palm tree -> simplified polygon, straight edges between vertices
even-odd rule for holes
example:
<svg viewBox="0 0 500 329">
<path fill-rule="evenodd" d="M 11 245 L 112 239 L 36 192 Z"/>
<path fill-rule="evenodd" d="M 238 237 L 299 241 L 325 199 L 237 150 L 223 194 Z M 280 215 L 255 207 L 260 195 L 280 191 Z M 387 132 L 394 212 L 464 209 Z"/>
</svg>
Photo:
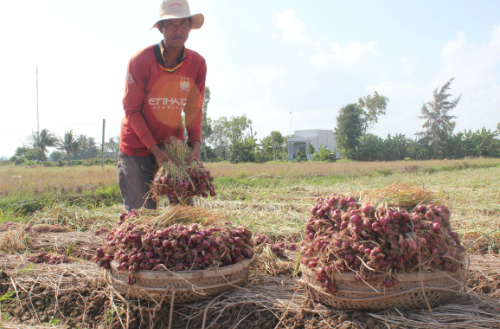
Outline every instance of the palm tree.
<svg viewBox="0 0 500 329">
<path fill-rule="evenodd" d="M 50 133 L 47 129 L 43 129 L 40 133 L 33 132 L 29 138 L 32 147 L 38 150 L 37 159 L 38 163 L 42 160 L 46 160 L 46 155 L 47 147 L 54 147 L 57 140 L 57 137 L 52 133 Z"/>
<path fill-rule="evenodd" d="M 432 142 L 434 150 L 434 157 L 437 157 L 437 153 L 440 142 L 444 140 L 447 136 L 451 135 L 455 127 L 455 122 L 451 121 L 457 117 L 448 114 L 449 112 L 455 108 L 460 100 L 461 96 L 454 100 L 448 102 L 448 98 L 452 96 L 446 92 L 450 89 L 450 85 L 454 78 L 451 78 L 448 82 L 439 89 L 439 87 L 434 90 L 433 97 L 433 101 L 425 103 L 421 109 L 422 116 L 417 116 L 417 118 L 426 120 L 425 121 L 422 127 L 427 129 L 426 130 L 416 134 L 422 137 L 428 137 Z"/>
<path fill-rule="evenodd" d="M 82 141 L 80 137 L 81 136 L 76 136 L 73 134 L 73 130 L 69 130 L 71 131 L 66 132 L 63 139 L 59 137 L 59 139 L 56 145 L 57 149 L 65 151 L 67 153 L 68 161 L 70 161 L 72 152 L 77 152 L 81 149 L 82 145 Z"/>
</svg>

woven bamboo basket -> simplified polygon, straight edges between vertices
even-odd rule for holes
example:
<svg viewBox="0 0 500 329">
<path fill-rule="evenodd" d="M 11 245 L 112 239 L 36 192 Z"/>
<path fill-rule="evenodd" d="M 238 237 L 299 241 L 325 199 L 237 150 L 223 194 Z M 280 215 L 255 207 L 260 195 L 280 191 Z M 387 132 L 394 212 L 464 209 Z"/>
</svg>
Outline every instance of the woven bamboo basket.
<svg viewBox="0 0 500 329">
<path fill-rule="evenodd" d="M 177 304 L 189 303 L 235 289 L 238 286 L 244 285 L 248 281 L 249 272 L 253 259 L 248 259 L 244 261 L 233 265 L 214 269 L 195 271 L 176 272 L 168 271 L 148 271 L 142 270 L 137 273 L 137 283 L 131 286 L 126 283 L 129 273 L 126 271 L 117 271 L 117 262 L 111 262 L 111 269 L 105 273 L 107 282 L 112 285 L 115 291 L 124 296 L 130 299 L 139 299 L 153 302 L 170 303 L 171 301 Z"/>
<path fill-rule="evenodd" d="M 307 295 L 314 300 L 337 309 L 349 309 L 382 310 L 393 308 L 404 309 L 415 309 L 432 307 L 446 303 L 457 294 L 461 287 L 463 271 L 451 272 L 427 272 L 397 275 L 398 284 L 390 288 L 385 288 L 381 282 L 368 281 L 368 284 L 362 281 L 354 281 L 354 273 L 334 274 L 335 285 L 338 293 L 332 294 L 319 286 L 316 280 L 316 273 L 301 264 L 302 277 L 301 284 L 305 287 Z"/>
</svg>

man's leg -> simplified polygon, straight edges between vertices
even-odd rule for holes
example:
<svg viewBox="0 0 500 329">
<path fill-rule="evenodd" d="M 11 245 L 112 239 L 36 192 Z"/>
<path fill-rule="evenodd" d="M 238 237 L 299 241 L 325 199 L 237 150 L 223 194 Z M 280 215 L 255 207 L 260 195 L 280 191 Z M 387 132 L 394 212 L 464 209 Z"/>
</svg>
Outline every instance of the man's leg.
<svg viewBox="0 0 500 329">
<path fill-rule="evenodd" d="M 153 155 L 147 156 L 130 156 L 120 151 L 117 166 L 119 186 L 124 204 L 128 211 L 139 209 L 143 207 L 149 209 L 156 209 L 156 201 L 153 200 L 149 194 L 156 170 L 156 162 Z"/>
</svg>

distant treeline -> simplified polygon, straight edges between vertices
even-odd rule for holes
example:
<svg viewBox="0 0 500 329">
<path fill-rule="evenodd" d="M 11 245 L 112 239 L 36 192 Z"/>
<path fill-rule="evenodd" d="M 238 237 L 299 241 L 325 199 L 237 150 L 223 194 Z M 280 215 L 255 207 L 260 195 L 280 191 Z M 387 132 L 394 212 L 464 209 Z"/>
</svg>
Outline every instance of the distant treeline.
<svg viewBox="0 0 500 329">
<path fill-rule="evenodd" d="M 500 157 L 500 123 L 495 131 L 484 128 L 475 132 L 469 131 L 454 133 L 456 116 L 451 115 L 451 111 L 457 106 L 461 96 L 453 100 L 448 92 L 453 79 L 451 79 L 445 84 L 435 89 L 433 95 L 433 100 L 423 105 L 417 118 L 423 120 L 422 131 L 417 133 L 414 139 L 407 137 L 403 134 L 389 135 L 384 139 L 374 135 L 366 133 L 367 128 L 372 127 L 377 121 L 377 117 L 384 114 L 388 99 L 377 94 L 360 99 L 357 104 L 349 104 L 340 110 L 335 131 L 336 139 L 343 158 L 352 159 L 360 161 L 389 161 L 409 159 L 418 160 L 440 159 L 449 158 L 458 159 L 466 157 Z"/>
<path fill-rule="evenodd" d="M 449 92 L 452 78 L 446 84 L 434 91 L 433 100 L 423 105 L 417 118 L 423 120 L 422 131 L 411 138 L 401 134 L 389 135 L 384 139 L 367 132 L 374 127 L 380 115 L 385 115 L 389 99 L 376 93 L 359 98 L 358 102 L 347 105 L 340 109 L 334 132 L 338 150 L 343 159 L 362 161 L 380 161 L 450 159 L 460 159 L 466 157 L 500 157 L 500 123 L 495 130 L 483 128 L 477 131 L 454 132 L 456 117 L 450 113 L 458 104 L 460 97 L 451 101 Z M 206 86 L 202 124 L 202 161 L 208 162 L 219 161 L 243 162 L 294 161 L 306 161 L 306 154 L 298 151 L 294 159 L 288 159 L 287 139 L 294 135 L 284 135 L 275 130 L 260 140 L 256 138 L 257 132 L 252 129 L 252 120 L 244 114 L 229 118 L 224 116 L 214 120 L 208 116 L 208 105 L 210 101 L 210 89 Z M 83 135 L 74 135 L 72 129 L 59 138 L 45 129 L 38 134 L 34 131 L 28 139 L 28 145 L 18 148 L 10 161 L 20 164 L 31 162 L 50 162 L 45 165 L 86 164 L 98 163 L 97 159 L 101 157 L 101 145 L 97 143 L 94 138 Z M 315 150 L 310 143 L 305 153 L 313 155 L 312 161 L 336 161 L 336 150 L 330 150 L 325 147 Z M 117 158 L 119 150 L 119 138 L 114 137 L 105 143 L 105 157 L 110 164 Z M 59 149 L 46 156 L 48 147 L 54 147 Z"/>
<path fill-rule="evenodd" d="M 59 137 L 44 128 L 40 133 L 34 132 L 27 138 L 28 144 L 17 148 L 15 154 L 8 160 L 18 165 L 27 165 L 39 163 L 43 163 L 47 166 L 58 165 L 80 165 L 84 164 L 89 165 L 98 163 L 102 156 L 102 144 L 96 143 L 95 138 L 82 135 L 74 135 L 72 130 L 66 132 L 63 137 Z M 105 158 L 108 163 L 115 161 L 117 159 L 119 148 L 119 138 L 112 136 L 104 146 Z M 57 149 L 59 151 L 54 151 L 47 156 L 49 146 Z"/>
</svg>

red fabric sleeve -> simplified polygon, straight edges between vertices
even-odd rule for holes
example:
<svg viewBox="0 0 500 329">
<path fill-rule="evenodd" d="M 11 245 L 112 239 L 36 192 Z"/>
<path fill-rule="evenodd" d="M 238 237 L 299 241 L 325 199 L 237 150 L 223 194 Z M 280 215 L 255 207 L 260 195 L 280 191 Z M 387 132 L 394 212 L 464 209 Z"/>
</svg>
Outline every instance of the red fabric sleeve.
<svg viewBox="0 0 500 329">
<path fill-rule="evenodd" d="M 201 137 L 202 111 L 204 99 L 205 86 L 207 69 L 206 63 L 203 58 L 198 69 L 198 73 L 195 82 L 195 84 L 191 90 L 188 99 L 184 108 L 186 129 L 188 133 L 189 142 L 197 141 L 201 141 Z"/>
<path fill-rule="evenodd" d="M 127 72 L 126 87 L 125 94 L 123 98 L 123 104 L 126 118 L 132 127 L 135 133 L 148 149 L 157 143 L 144 118 L 141 107 L 144 101 L 149 68 L 145 67 L 140 58 L 134 57 L 129 62 Z"/>
</svg>

